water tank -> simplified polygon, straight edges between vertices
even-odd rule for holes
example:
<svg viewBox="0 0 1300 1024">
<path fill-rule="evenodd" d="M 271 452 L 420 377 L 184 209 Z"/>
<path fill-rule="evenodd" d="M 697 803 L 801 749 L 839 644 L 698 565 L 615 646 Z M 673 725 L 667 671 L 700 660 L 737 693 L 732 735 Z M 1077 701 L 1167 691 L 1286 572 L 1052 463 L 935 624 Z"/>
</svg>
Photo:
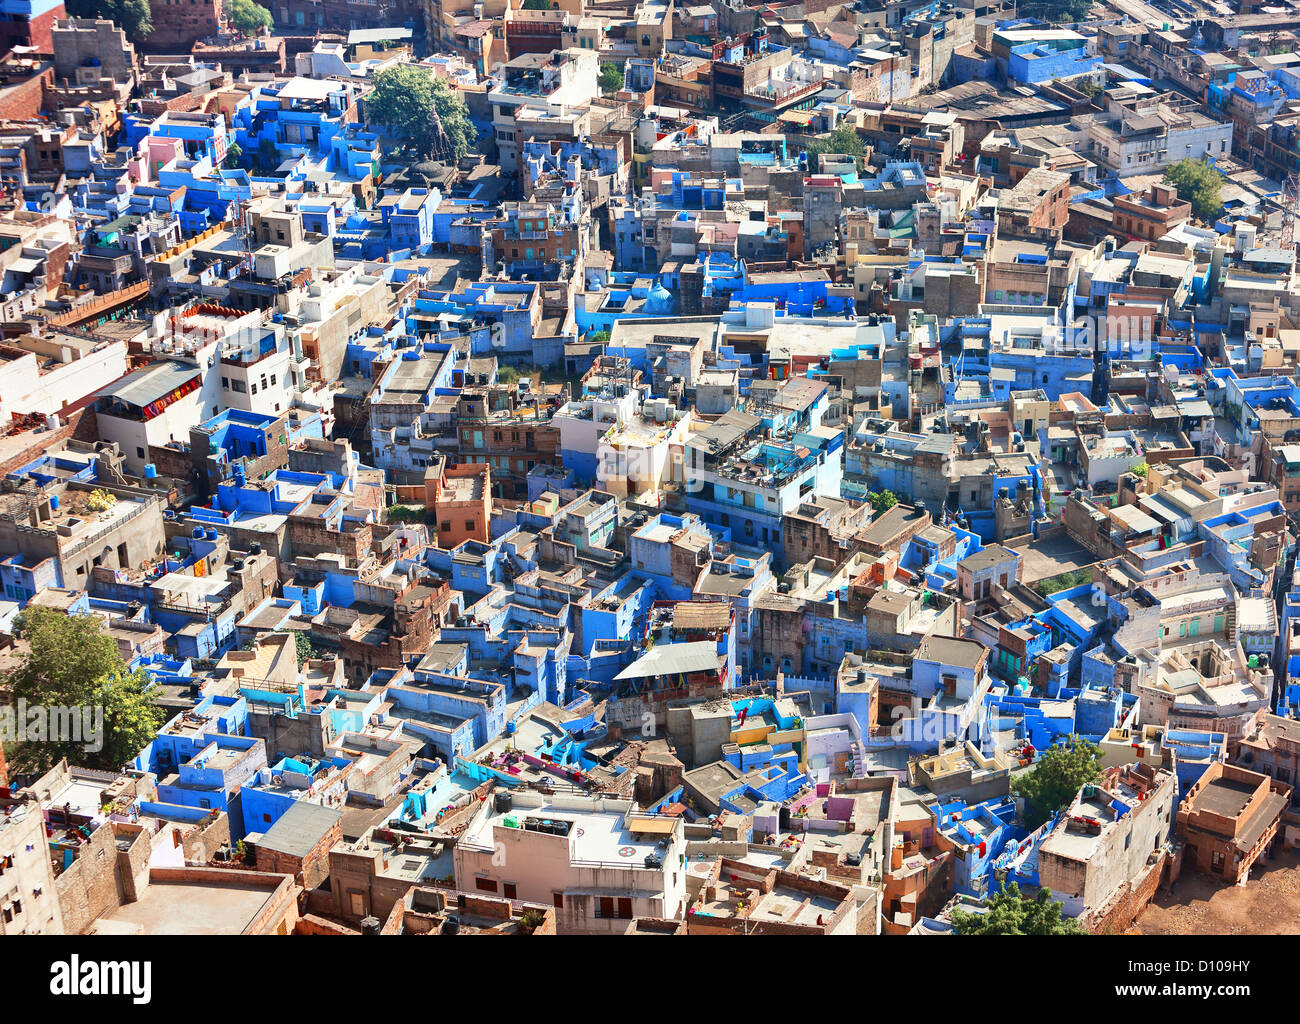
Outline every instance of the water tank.
<svg viewBox="0 0 1300 1024">
<path fill-rule="evenodd" d="M 214 528 L 209 528 L 206 532 L 206 540 L 215 541 L 218 536 L 218 531 Z"/>
<path fill-rule="evenodd" d="M 499 791 L 495 794 L 494 801 L 494 807 L 497 813 L 504 813 L 512 810 L 513 804 L 512 794 L 504 791 Z"/>
<path fill-rule="evenodd" d="M 662 867 L 663 863 L 662 857 L 657 852 L 653 852 L 646 855 L 644 859 L 644 866 L 648 869 L 657 869 Z"/>
<path fill-rule="evenodd" d="M 144 470 L 144 475 L 146 479 L 153 479 L 157 477 L 157 470 L 155 464 L 150 463 L 145 465 Z"/>
<path fill-rule="evenodd" d="M 50 506 L 52 510 L 58 510 L 60 506 L 60 501 L 59 496 L 56 494 L 50 496 Z"/>
<path fill-rule="evenodd" d="M 192 539 L 202 539 L 204 536 L 204 531 L 202 527 L 195 526 L 192 530 Z"/>
<path fill-rule="evenodd" d="M 513 735 L 516 731 L 516 725 L 513 721 L 506 724 L 506 735 Z"/>
<path fill-rule="evenodd" d="M 258 542 L 254 542 L 249 547 L 249 553 L 252 555 L 258 555 L 262 553 L 262 545 Z"/>
</svg>

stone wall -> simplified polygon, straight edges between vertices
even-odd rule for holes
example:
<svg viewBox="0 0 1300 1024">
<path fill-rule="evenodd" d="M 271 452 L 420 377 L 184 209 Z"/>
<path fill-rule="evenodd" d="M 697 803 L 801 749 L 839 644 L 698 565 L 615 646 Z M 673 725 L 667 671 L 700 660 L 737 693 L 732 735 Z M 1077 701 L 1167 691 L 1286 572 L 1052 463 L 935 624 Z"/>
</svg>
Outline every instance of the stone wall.
<svg viewBox="0 0 1300 1024">
<path fill-rule="evenodd" d="M 1079 926 L 1091 934 L 1119 934 L 1128 930 L 1150 903 L 1158 889 L 1169 860 L 1168 852 L 1162 850 L 1136 879 L 1124 882 L 1106 903 L 1098 909 L 1079 918 Z"/>
</svg>

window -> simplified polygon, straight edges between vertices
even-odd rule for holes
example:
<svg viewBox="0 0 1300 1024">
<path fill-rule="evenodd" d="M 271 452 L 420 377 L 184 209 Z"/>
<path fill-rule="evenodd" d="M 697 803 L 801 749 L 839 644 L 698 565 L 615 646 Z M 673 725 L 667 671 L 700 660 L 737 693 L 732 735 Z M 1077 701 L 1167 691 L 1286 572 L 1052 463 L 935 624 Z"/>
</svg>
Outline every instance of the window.
<svg viewBox="0 0 1300 1024">
<path fill-rule="evenodd" d="M 363 916 L 365 908 L 363 895 L 358 892 L 351 892 L 350 899 L 351 909 L 353 916 Z"/>
<path fill-rule="evenodd" d="M 469 519 L 465 521 L 465 528 L 469 530 L 475 530 L 476 519 Z"/>
<path fill-rule="evenodd" d="M 517 889 L 515 883 L 503 883 L 503 896 L 508 899 L 517 899 Z"/>
<path fill-rule="evenodd" d="M 229 384 L 229 378 L 224 376 L 220 379 L 222 380 L 222 389 L 228 390 L 230 385 Z"/>
<path fill-rule="evenodd" d="M 143 447 L 137 446 L 136 450 L 138 458 L 145 458 L 145 451 Z"/>
<path fill-rule="evenodd" d="M 553 892 L 553 906 L 557 909 L 563 909 L 564 905 L 564 896 L 562 892 L 555 891 L 557 892 Z"/>
<path fill-rule="evenodd" d="M 496 880 L 490 878 L 476 877 L 475 881 L 476 889 L 487 892 L 496 893 L 498 888 Z"/>
<path fill-rule="evenodd" d="M 630 898 L 618 898 L 618 912 L 617 916 L 622 919 L 631 919 L 633 915 L 632 912 L 632 902 Z"/>
<path fill-rule="evenodd" d="M 607 919 L 614 917 L 614 897 L 598 897 L 596 901 L 595 913 L 595 917 Z"/>
<path fill-rule="evenodd" d="M 445 532 L 450 531 L 452 527 L 451 521 L 443 521 L 440 525 L 440 529 Z"/>
</svg>

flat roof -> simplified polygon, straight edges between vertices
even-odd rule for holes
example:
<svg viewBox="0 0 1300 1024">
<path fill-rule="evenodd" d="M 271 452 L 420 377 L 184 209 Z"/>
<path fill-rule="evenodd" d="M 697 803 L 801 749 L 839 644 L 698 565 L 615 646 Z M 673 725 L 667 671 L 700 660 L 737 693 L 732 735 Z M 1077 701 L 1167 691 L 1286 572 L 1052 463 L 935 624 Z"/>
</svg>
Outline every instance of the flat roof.
<svg viewBox="0 0 1300 1024">
<path fill-rule="evenodd" d="M 136 900 L 104 915 L 103 919 L 119 924 L 135 925 L 143 934 L 172 935 L 238 935 L 244 932 L 271 898 L 279 881 L 279 876 L 267 874 L 268 885 L 255 887 L 233 882 L 150 881 Z"/>
</svg>

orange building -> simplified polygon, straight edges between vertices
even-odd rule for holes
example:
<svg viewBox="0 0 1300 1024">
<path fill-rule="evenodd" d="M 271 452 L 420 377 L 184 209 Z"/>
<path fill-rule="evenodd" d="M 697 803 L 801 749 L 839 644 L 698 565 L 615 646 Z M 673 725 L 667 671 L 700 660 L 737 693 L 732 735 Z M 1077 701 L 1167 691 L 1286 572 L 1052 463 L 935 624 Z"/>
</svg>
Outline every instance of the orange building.
<svg viewBox="0 0 1300 1024">
<path fill-rule="evenodd" d="M 490 539 L 491 491 L 490 486 L 490 466 L 486 463 L 467 463 L 447 466 L 439 478 L 428 482 L 429 493 L 427 503 L 434 513 L 437 532 L 436 543 L 441 548 L 450 550 L 469 538 L 487 543 Z"/>
<path fill-rule="evenodd" d="M 1185 840 L 1184 869 L 1191 868 L 1214 875 L 1230 883 L 1243 884 L 1247 879 L 1251 867 L 1268 848 L 1276 837 L 1281 819 L 1290 802 L 1291 787 L 1259 773 L 1220 763 L 1212 763 L 1184 797 L 1177 813 L 1177 834 Z"/>
</svg>

